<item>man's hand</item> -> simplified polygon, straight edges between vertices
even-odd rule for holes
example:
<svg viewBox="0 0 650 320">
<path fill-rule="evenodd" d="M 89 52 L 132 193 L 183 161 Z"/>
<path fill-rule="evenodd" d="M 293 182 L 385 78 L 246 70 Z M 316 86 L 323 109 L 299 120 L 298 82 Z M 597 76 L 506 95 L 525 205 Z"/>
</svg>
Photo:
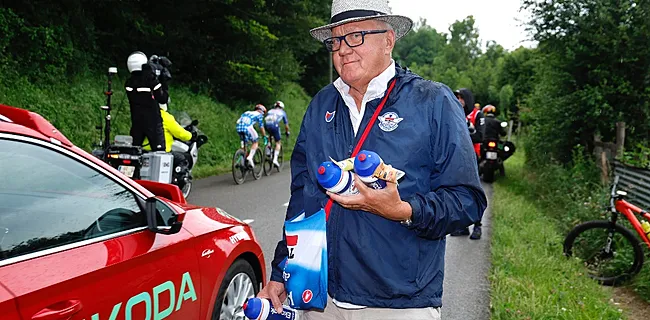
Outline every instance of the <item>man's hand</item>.
<svg viewBox="0 0 650 320">
<path fill-rule="evenodd" d="M 355 184 L 360 194 L 348 196 L 341 196 L 327 191 L 328 196 L 345 208 L 353 210 L 362 210 L 376 214 L 390 220 L 399 221 L 403 221 L 411 218 L 412 214 L 412 207 L 406 202 L 401 200 L 396 183 L 387 182 L 387 186 L 384 189 L 378 190 L 373 189 L 365 185 L 356 174 L 354 174 Z"/>
<path fill-rule="evenodd" d="M 262 298 L 269 299 L 272 305 L 280 315 L 282 313 L 283 305 L 283 301 L 286 301 L 287 296 L 285 288 L 284 283 L 279 282 L 275 281 L 269 281 L 267 285 L 258 293 L 257 297 Z"/>
</svg>

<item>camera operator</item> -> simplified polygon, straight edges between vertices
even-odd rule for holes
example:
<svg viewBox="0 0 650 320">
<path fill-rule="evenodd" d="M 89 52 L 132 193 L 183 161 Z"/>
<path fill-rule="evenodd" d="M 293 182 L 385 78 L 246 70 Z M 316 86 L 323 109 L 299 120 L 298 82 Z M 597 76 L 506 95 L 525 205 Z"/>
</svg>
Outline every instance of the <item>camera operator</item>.
<svg viewBox="0 0 650 320">
<path fill-rule="evenodd" d="M 165 142 L 162 119 L 159 109 L 159 104 L 166 104 L 169 98 L 166 81 L 168 77 L 158 77 L 154 66 L 149 63 L 145 54 L 138 51 L 131 54 L 127 60 L 127 66 L 131 75 L 125 84 L 126 91 L 130 106 L 131 116 L 131 127 L 130 134 L 133 138 L 133 145 L 142 146 L 145 137 L 147 137 L 152 151 L 165 151 Z"/>
</svg>

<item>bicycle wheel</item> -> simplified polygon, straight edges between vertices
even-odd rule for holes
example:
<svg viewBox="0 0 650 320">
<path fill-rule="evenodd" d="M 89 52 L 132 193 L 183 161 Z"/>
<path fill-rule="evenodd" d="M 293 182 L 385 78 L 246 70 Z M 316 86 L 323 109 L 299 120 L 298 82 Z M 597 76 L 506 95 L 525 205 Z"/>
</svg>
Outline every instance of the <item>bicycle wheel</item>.
<svg viewBox="0 0 650 320">
<path fill-rule="evenodd" d="M 283 151 L 283 146 L 281 146 L 278 157 L 278 162 L 280 166 L 278 168 L 277 166 L 277 171 L 280 172 L 282 171 L 284 164 L 283 158 L 284 160 Z"/>
<path fill-rule="evenodd" d="M 261 178 L 263 169 L 263 161 L 262 151 L 261 153 L 259 149 L 253 157 L 253 161 L 255 165 L 253 169 L 253 176 L 255 180 L 257 180 Z"/>
<path fill-rule="evenodd" d="M 609 221 L 602 220 L 585 222 L 577 226 L 569 232 L 565 239 L 564 246 L 564 254 L 568 257 L 574 257 L 582 261 L 588 270 L 589 276 L 604 285 L 614 286 L 622 283 L 634 276 L 641 270 L 644 258 L 643 253 L 639 239 L 629 230 L 618 224 L 613 224 Z"/>
<path fill-rule="evenodd" d="M 232 172 L 233 178 L 236 184 L 240 185 L 240 184 L 244 183 L 247 172 L 245 160 L 245 153 L 243 149 L 238 149 L 234 154 L 232 162 Z"/>
<path fill-rule="evenodd" d="M 273 156 L 271 145 L 272 144 L 267 144 L 264 149 L 264 164 L 263 162 L 264 175 L 267 176 L 271 174 L 273 166 L 272 160 Z"/>
</svg>

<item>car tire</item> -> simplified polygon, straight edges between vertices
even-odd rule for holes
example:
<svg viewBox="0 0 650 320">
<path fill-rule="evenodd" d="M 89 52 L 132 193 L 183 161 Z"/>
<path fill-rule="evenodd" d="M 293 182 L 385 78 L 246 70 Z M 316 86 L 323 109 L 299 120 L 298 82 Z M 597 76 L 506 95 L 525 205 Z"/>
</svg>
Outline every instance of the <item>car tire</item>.
<svg viewBox="0 0 650 320">
<path fill-rule="evenodd" d="M 220 320 L 226 318 L 221 318 L 222 307 L 224 304 L 224 300 L 226 297 L 226 293 L 232 281 L 238 276 L 247 276 L 252 283 L 253 291 L 253 296 L 256 296 L 260 292 L 259 281 L 256 277 L 253 268 L 250 263 L 242 259 L 237 259 L 230 267 L 227 271 L 225 276 L 220 286 L 214 306 L 212 316 L 212 320 Z M 243 307 L 243 300 L 241 304 Z"/>
</svg>

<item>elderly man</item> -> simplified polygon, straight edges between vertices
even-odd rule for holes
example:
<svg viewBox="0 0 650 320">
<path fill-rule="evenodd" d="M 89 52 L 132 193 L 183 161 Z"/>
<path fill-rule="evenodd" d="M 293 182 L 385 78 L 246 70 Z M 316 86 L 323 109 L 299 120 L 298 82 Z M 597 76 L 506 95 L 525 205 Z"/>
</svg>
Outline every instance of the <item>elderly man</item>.
<svg viewBox="0 0 650 320">
<path fill-rule="evenodd" d="M 486 207 L 486 198 L 481 186 L 464 115 L 452 91 L 445 85 L 425 80 L 395 64 L 391 56 L 396 41 L 410 31 L 413 22 L 408 18 L 389 14 L 387 0 L 333 0 L 331 24 L 311 30 L 312 36 L 322 42 L 332 54 L 334 65 L 340 78 L 320 91 L 312 100 L 305 114 L 291 160 L 291 195 L 286 220 L 292 219 L 303 212 L 308 216 L 324 209 L 329 214 L 327 224 L 328 291 L 330 298 L 325 309 L 305 311 L 301 319 L 439 319 L 442 302 L 446 235 L 480 220 Z M 329 159 L 347 159 L 361 140 L 363 149 L 376 151 L 385 162 L 407 173 L 398 184 L 388 183 L 386 188 L 378 190 L 368 188 L 355 176 L 359 194 L 343 196 L 328 193 L 317 182 L 317 173 L 320 163 Z M 258 296 L 270 300 L 278 311 L 287 295 L 283 280 L 283 263 L 288 255 L 286 236 L 276 247 L 271 280 Z"/>
</svg>

